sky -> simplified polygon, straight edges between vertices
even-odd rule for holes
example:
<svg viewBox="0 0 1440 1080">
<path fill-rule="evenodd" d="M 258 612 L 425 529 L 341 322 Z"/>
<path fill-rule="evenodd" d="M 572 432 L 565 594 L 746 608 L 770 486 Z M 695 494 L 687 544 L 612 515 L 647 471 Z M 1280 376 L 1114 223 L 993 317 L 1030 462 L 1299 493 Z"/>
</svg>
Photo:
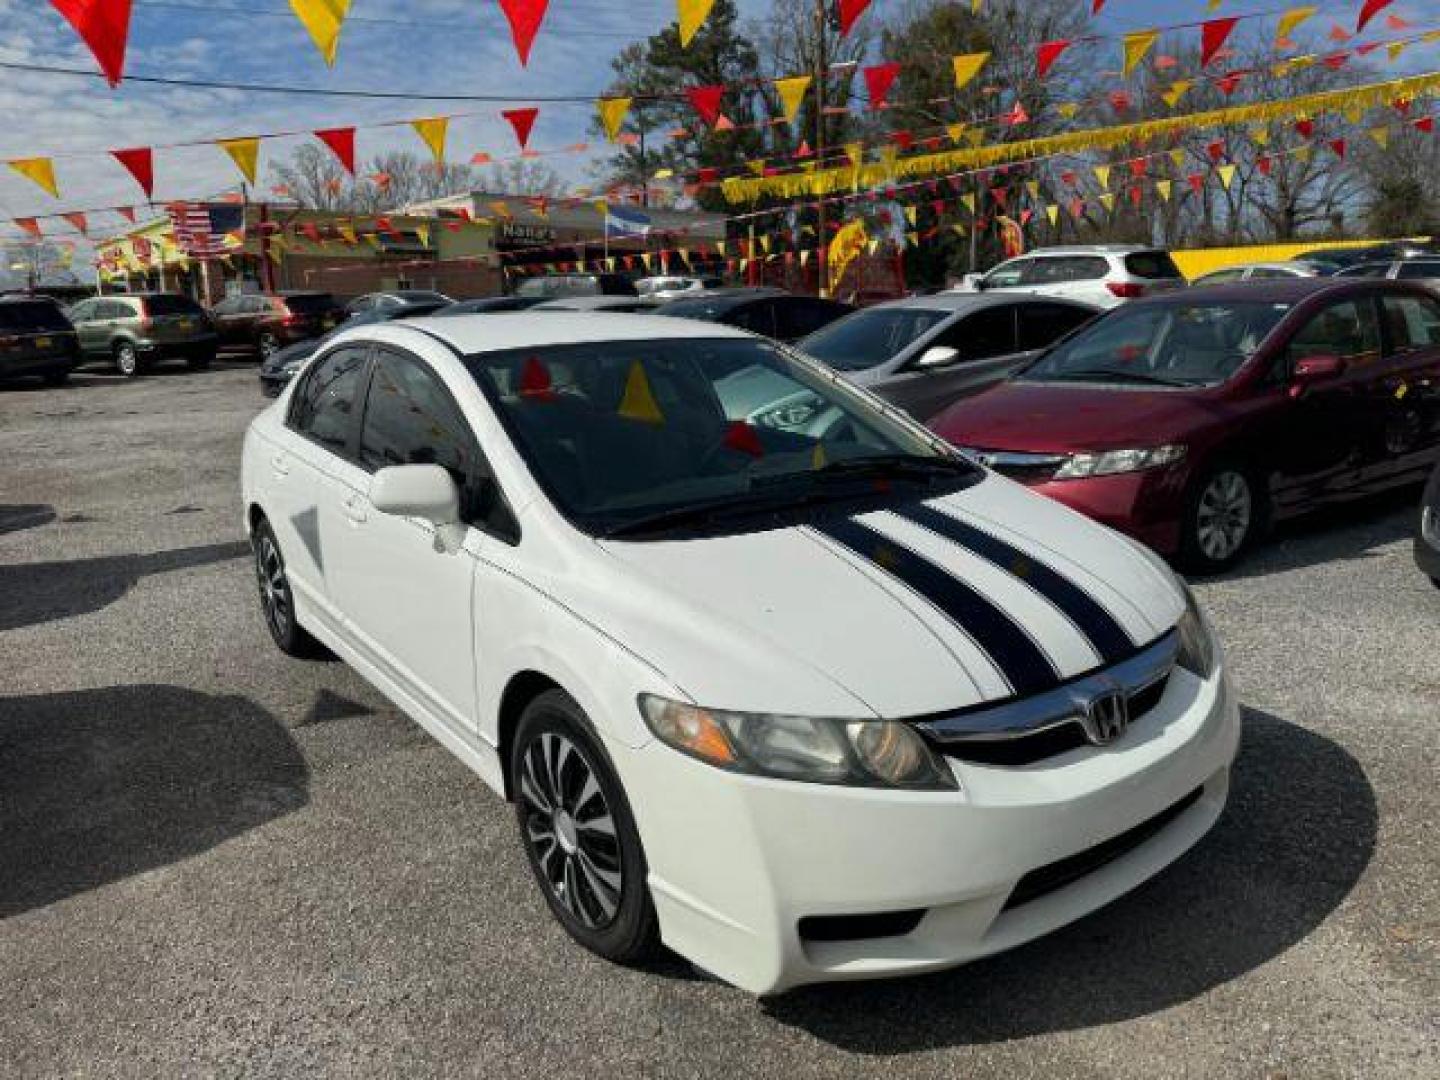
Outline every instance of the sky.
<svg viewBox="0 0 1440 1080">
<path fill-rule="evenodd" d="M 128 69 L 131 74 L 285 84 L 319 88 L 507 95 L 523 105 L 529 95 L 596 94 L 609 79 L 609 59 L 629 41 L 644 38 L 675 18 L 674 0 L 553 0 L 526 67 L 520 65 L 495 0 L 353 0 L 334 69 L 328 69 L 284 0 L 135 0 Z M 478 149 L 500 156 L 515 152 L 514 135 L 498 111 L 506 105 L 295 97 L 242 92 L 154 87 L 128 82 L 113 90 L 102 81 L 0 70 L 0 159 L 54 155 L 62 198 L 55 200 L 7 170 L 0 171 L 0 236 L 14 235 L 2 219 L 143 202 L 143 195 L 124 170 L 103 154 L 110 149 L 402 120 L 439 113 L 481 112 L 451 124 L 449 158 L 466 161 Z M 54 64 L 93 69 L 92 56 L 45 0 L 0 0 L 0 62 Z M 156 201 L 203 197 L 234 187 L 239 178 L 222 151 L 208 144 L 156 153 Z M 1096 32 L 1109 33 L 1207 18 L 1206 0 L 1109 0 Z M 590 105 L 543 105 L 529 145 L 546 150 L 589 139 Z M 423 152 L 420 140 L 404 127 L 359 133 L 359 158 L 401 146 Z M 1323 8 L 1315 24 L 1352 23 L 1361 0 L 1302 0 Z M 1423 14 L 1427 0 L 1402 0 L 1389 9 L 1424 28 L 1440 26 L 1440 16 Z M 575 183 L 585 182 L 590 161 L 573 154 L 547 159 Z M 1224 0 L 1217 14 L 1283 9 L 1286 0 Z M 266 142 L 262 151 L 262 189 L 267 161 L 281 159 L 307 136 Z M 1440 50 L 1407 59 L 1411 69 L 1440 69 Z M 875 0 L 867 19 L 896 13 L 905 0 Z M 756 18 L 768 12 L 770 0 L 740 0 L 742 16 Z M 119 229 L 121 219 L 96 214 L 94 232 Z M 60 238 L 69 226 L 45 223 Z"/>
</svg>

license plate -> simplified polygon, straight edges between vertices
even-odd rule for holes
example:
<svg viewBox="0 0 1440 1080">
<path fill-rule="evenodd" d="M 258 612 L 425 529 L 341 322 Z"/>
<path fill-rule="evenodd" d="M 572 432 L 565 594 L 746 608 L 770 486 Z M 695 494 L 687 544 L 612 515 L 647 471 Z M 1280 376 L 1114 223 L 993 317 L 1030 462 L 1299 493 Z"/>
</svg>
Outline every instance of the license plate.
<svg viewBox="0 0 1440 1080">
<path fill-rule="evenodd" d="M 193 329 L 194 325 L 193 320 L 189 319 L 181 319 L 178 324 L 179 329 L 183 331 L 189 331 Z"/>
<path fill-rule="evenodd" d="M 35 348 L 42 349 L 50 348 L 53 344 L 53 339 L 49 337 L 37 337 L 34 342 Z"/>
<path fill-rule="evenodd" d="M 323 325 L 325 329 L 332 329 L 338 324 L 336 319 L 332 317 L 328 317 L 323 320 Z"/>
</svg>

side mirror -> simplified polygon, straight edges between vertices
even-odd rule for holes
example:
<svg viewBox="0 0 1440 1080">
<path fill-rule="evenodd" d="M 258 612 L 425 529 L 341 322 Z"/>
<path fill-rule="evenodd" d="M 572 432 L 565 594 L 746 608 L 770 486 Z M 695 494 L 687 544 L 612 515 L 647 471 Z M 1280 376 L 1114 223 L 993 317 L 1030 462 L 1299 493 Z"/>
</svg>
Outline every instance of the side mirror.
<svg viewBox="0 0 1440 1080">
<path fill-rule="evenodd" d="M 955 362 L 961 357 L 958 350 L 952 347 L 944 346 L 931 346 L 915 362 L 916 369 L 925 370 L 945 366 Z"/>
<path fill-rule="evenodd" d="M 984 275 L 979 273 L 966 273 L 962 279 L 962 288 L 969 291 L 982 291 L 986 288 Z"/>
<path fill-rule="evenodd" d="M 431 464 L 388 466 L 379 470 L 371 481 L 370 502 L 378 512 L 391 515 L 419 518 L 435 526 L 435 546 L 437 551 L 456 551 L 465 533 L 460 518 L 460 492 L 453 478 L 442 466 Z"/>
</svg>

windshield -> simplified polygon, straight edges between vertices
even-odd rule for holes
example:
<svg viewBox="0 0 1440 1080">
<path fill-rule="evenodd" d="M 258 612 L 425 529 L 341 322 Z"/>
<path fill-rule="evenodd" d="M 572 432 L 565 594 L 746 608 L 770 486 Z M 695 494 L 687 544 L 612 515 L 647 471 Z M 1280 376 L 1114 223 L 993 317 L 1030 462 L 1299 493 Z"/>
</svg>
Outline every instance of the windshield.
<svg viewBox="0 0 1440 1080">
<path fill-rule="evenodd" d="M 803 352 L 840 371 L 858 371 L 872 368 L 888 360 L 954 314 L 946 310 L 902 307 L 878 307 L 855 312 L 811 334 L 796 346 Z"/>
<path fill-rule="evenodd" d="M 1249 301 L 1236 303 L 1173 303 L 1125 307 L 1116 310 L 1052 350 L 1018 377 L 1031 381 L 1066 381 L 1183 386 L 1213 386 L 1227 380 L 1246 363 L 1290 309 L 1290 304 Z"/>
<path fill-rule="evenodd" d="M 757 340 L 649 339 L 559 346 L 481 354 L 468 358 L 467 366 L 487 394 L 529 466 L 558 508 L 581 528 L 599 534 L 643 531 L 648 523 L 709 524 L 689 518 L 689 511 L 772 516 L 821 502 L 875 498 L 899 486 L 951 486 L 971 482 L 980 474 L 931 435 L 882 413 L 845 384 L 821 375 L 769 343 Z"/>
</svg>

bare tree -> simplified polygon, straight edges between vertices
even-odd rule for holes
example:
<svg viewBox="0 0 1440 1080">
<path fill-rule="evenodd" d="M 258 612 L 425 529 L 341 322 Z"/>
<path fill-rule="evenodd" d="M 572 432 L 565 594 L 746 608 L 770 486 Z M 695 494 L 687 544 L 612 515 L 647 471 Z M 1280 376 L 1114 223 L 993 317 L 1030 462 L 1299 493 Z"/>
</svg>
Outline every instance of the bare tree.
<svg viewBox="0 0 1440 1080">
<path fill-rule="evenodd" d="M 271 166 L 274 187 L 303 208 L 362 214 L 387 213 L 411 204 L 470 191 L 477 186 L 477 170 L 466 164 L 437 163 L 403 150 L 381 155 L 364 164 L 356 177 L 351 177 L 329 151 L 312 145 L 300 146 L 287 161 Z"/>
<path fill-rule="evenodd" d="M 521 158 L 500 164 L 492 165 L 478 174 L 477 185 L 485 191 L 507 194 L 555 197 L 563 194 L 568 186 L 555 169 L 544 162 Z"/>
</svg>

